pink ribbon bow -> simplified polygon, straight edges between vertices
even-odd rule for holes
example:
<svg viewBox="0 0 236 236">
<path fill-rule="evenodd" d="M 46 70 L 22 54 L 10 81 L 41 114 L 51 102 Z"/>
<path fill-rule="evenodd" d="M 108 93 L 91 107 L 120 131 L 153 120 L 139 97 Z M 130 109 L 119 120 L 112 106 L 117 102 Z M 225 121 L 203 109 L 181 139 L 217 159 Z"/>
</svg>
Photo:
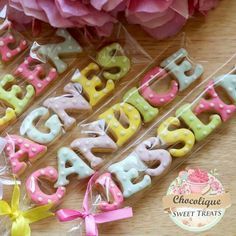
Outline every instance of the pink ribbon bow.
<svg viewBox="0 0 236 236">
<path fill-rule="evenodd" d="M 56 215 L 58 219 L 62 222 L 70 221 L 79 218 L 84 219 L 85 223 L 86 236 L 98 236 L 98 233 L 97 224 L 105 223 L 123 219 L 129 218 L 133 216 L 132 208 L 128 207 L 111 211 L 107 212 L 95 213 L 91 213 L 89 206 L 88 196 L 92 188 L 94 182 L 95 174 L 89 180 L 87 188 L 83 202 L 83 210 L 81 211 L 69 209 L 61 209 L 56 212 Z"/>
</svg>

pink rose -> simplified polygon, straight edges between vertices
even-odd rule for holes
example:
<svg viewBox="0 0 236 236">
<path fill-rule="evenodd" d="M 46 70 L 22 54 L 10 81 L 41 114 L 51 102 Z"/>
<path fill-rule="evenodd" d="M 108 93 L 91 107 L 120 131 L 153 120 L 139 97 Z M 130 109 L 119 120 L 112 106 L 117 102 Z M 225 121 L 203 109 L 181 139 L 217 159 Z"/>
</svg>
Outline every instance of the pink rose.
<svg viewBox="0 0 236 236">
<path fill-rule="evenodd" d="M 189 15 L 188 12 L 188 0 L 162 0 L 158 1 L 154 0 L 148 0 L 144 1 L 140 0 L 130 0 L 129 4 L 127 7 L 126 14 L 127 18 L 130 23 L 137 24 L 141 25 L 143 29 L 149 33 L 152 36 L 158 39 L 162 39 L 175 34 L 182 28 L 186 21 Z"/>
<path fill-rule="evenodd" d="M 209 180 L 208 173 L 206 171 L 198 169 L 193 169 L 195 170 L 191 172 L 188 177 L 188 181 L 195 183 L 207 183 Z"/>
</svg>

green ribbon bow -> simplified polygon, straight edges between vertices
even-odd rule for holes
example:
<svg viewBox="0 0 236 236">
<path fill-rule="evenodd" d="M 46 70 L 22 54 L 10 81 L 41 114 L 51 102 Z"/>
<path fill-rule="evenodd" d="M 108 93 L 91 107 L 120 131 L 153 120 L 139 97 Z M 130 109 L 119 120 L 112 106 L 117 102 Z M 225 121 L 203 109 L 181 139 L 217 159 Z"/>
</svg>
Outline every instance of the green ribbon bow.
<svg viewBox="0 0 236 236">
<path fill-rule="evenodd" d="M 15 183 L 11 202 L 11 206 L 5 201 L 4 200 L 0 200 L 0 216 L 9 216 L 12 222 L 11 233 L 12 236 L 30 236 L 31 234 L 30 224 L 36 222 L 40 220 L 54 215 L 55 214 L 49 211 L 52 207 L 52 204 L 49 204 L 33 208 L 26 211 L 21 211 L 19 208 L 20 195 L 20 191 L 19 186 Z"/>
</svg>

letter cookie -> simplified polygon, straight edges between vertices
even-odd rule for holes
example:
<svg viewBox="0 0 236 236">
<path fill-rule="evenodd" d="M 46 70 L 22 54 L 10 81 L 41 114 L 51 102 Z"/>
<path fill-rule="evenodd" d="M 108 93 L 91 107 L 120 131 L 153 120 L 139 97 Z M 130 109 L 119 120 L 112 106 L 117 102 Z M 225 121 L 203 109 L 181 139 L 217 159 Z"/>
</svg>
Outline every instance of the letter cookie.
<svg viewBox="0 0 236 236">
<path fill-rule="evenodd" d="M 126 103 L 128 103 L 132 105 L 139 111 L 143 118 L 143 121 L 146 123 L 151 121 L 157 116 L 159 111 L 158 110 L 157 108 L 153 108 L 139 93 L 137 88 L 135 87 L 133 87 L 124 95 L 123 100 Z"/>
<path fill-rule="evenodd" d="M 25 170 L 27 166 L 27 164 L 25 161 L 25 157 L 27 156 L 29 161 L 32 163 L 39 159 L 47 150 L 47 147 L 33 142 L 20 136 L 14 135 L 8 135 L 6 136 L 7 144 L 5 150 L 6 155 L 8 158 L 11 165 L 13 174 L 17 175 L 15 176 L 20 176 Z"/>
<path fill-rule="evenodd" d="M 19 54 L 27 48 L 27 41 L 25 40 L 20 40 L 19 45 L 12 49 L 12 44 L 15 44 L 16 42 L 16 40 L 12 34 L 8 33 L 6 33 L 8 34 L 1 37 L 0 38 L 0 50 L 1 60 L 4 62 L 8 62 L 12 60 Z"/>
<path fill-rule="evenodd" d="M 87 177 L 91 176 L 94 172 L 77 154 L 70 149 L 66 147 L 63 147 L 59 149 L 58 154 L 58 179 L 55 185 L 55 187 L 67 185 L 69 182 L 69 180 L 67 180 L 67 176 L 71 174 L 77 174 L 79 179 L 87 178 Z M 70 167 L 66 167 L 66 163 L 70 163 Z"/>
<path fill-rule="evenodd" d="M 50 69 L 47 75 L 46 69 L 42 66 L 44 64 L 39 61 L 29 56 L 24 61 L 24 62 L 19 65 L 16 70 L 14 74 L 25 80 L 32 85 L 35 89 L 36 96 L 39 96 L 47 87 L 51 82 L 55 80 L 58 76 L 57 72 L 55 68 L 50 68 Z M 31 67 L 37 63 L 37 65 L 33 68 Z"/>
<path fill-rule="evenodd" d="M 147 162 L 154 161 L 160 164 L 154 170 L 153 168 L 149 168 L 145 170 L 145 173 L 151 176 L 159 176 L 166 172 L 170 167 L 172 162 L 172 158 L 168 151 L 167 151 L 163 149 L 158 149 L 156 148 L 161 147 L 162 144 L 160 139 L 158 138 L 160 137 L 152 137 L 148 139 L 139 144 L 135 150 L 135 151 L 141 160 L 146 163 Z"/>
<path fill-rule="evenodd" d="M 55 193 L 50 195 L 44 193 L 40 188 L 39 184 L 40 178 L 43 178 L 51 182 L 55 182 L 57 180 L 58 176 L 56 169 L 52 167 L 47 167 L 38 170 L 31 174 L 28 178 L 26 182 L 26 189 L 29 197 L 35 204 L 40 205 L 45 205 L 49 203 L 51 203 L 54 205 L 58 205 L 64 196 L 66 191 L 64 187 L 58 187 Z"/>
<path fill-rule="evenodd" d="M 105 87 L 101 89 L 99 89 L 103 84 L 101 80 L 98 76 L 94 75 L 93 75 L 91 79 L 88 79 L 87 76 L 91 71 L 99 71 L 99 69 L 98 65 L 94 63 L 91 63 L 80 72 L 82 73 L 75 73 L 75 74 L 72 78 L 72 82 L 77 82 L 81 84 L 83 88 L 83 90 L 88 99 L 91 106 L 94 106 L 109 95 L 114 89 L 115 87 L 114 83 L 112 80 L 108 80 L 106 83 Z"/>
<path fill-rule="evenodd" d="M 45 117 L 45 120 L 49 115 L 49 110 L 43 107 L 39 107 L 31 112 L 30 113 L 24 120 L 20 128 L 20 133 L 21 135 L 25 135 L 25 134 L 32 140 L 38 143 L 43 144 L 47 144 L 53 141 L 55 141 L 56 138 L 60 136 L 62 129 L 62 125 L 57 115 L 56 114 L 51 116 L 45 123 L 45 127 L 49 128 L 49 132 L 42 132 L 39 130 L 34 126 L 34 122 L 41 117 Z"/>
<path fill-rule="evenodd" d="M 234 74 L 225 74 L 227 75 L 223 75 L 215 79 L 215 84 L 216 84 L 221 87 L 224 88 L 235 104 L 236 102 L 236 75 Z"/>
<path fill-rule="evenodd" d="M 35 92 L 33 86 L 31 85 L 27 85 L 26 88 L 26 93 L 23 98 L 18 98 L 22 96 L 23 96 L 23 92 L 21 88 L 17 85 L 13 85 L 10 90 L 7 89 L 10 84 L 14 82 L 15 82 L 15 78 L 12 75 L 8 74 L 3 77 L 0 82 L 0 100 L 2 100 L 5 104 L 9 105 L 9 108 L 14 110 L 14 111 L 16 115 L 20 115 L 25 109 L 29 104 L 34 96 Z"/>
<path fill-rule="evenodd" d="M 236 106 L 234 105 L 229 105 L 224 103 L 220 98 L 216 92 L 214 88 L 214 81 L 210 81 L 208 85 L 207 84 L 206 95 L 210 96 L 210 99 L 201 99 L 198 105 L 197 106 L 194 110 L 195 114 L 198 115 L 204 112 L 210 112 L 214 111 L 218 113 L 221 117 L 221 118 L 224 122 L 228 120 L 233 115 L 236 110 Z"/>
<path fill-rule="evenodd" d="M 114 105 L 106 111 L 99 116 L 99 119 L 104 119 L 108 127 L 108 130 L 115 136 L 116 140 L 116 145 L 121 146 L 131 138 L 137 131 L 141 125 L 141 118 L 139 112 L 132 106 L 126 103 L 119 103 L 115 105 Z M 122 115 L 124 116 L 129 120 L 125 122 L 128 123 L 128 128 L 126 128 L 119 122 L 115 116 L 115 112 L 119 112 L 120 114 L 120 119 L 122 119 Z"/>
<path fill-rule="evenodd" d="M 168 92 L 160 94 L 157 93 L 151 89 L 150 84 L 157 80 L 161 80 L 164 79 L 168 75 L 165 70 L 158 67 L 156 67 L 152 69 L 142 78 L 141 83 L 140 92 L 145 99 L 153 106 L 156 107 L 163 106 L 171 102 L 176 96 L 178 92 L 178 83 L 174 80 L 171 81 L 171 87 Z"/>
<path fill-rule="evenodd" d="M 212 133 L 217 127 L 221 125 L 222 122 L 220 116 L 215 114 L 210 116 L 210 123 L 206 125 L 201 122 L 196 115 L 192 112 L 191 108 L 191 104 L 185 104 L 176 111 L 176 116 L 181 118 L 188 126 L 191 130 L 193 130 L 195 138 L 198 141 L 200 141 L 204 139 Z"/>
<path fill-rule="evenodd" d="M 126 75 L 130 69 L 130 62 L 129 58 L 124 55 L 124 52 L 121 46 L 117 43 L 112 44 L 105 47 L 98 53 L 97 57 L 97 61 L 100 66 L 104 67 L 105 70 L 108 70 L 103 73 L 104 78 L 113 80 L 118 80 Z M 118 72 L 113 73 L 108 71 L 112 69 L 118 69 Z"/>
<path fill-rule="evenodd" d="M 74 112 L 90 110 L 92 108 L 89 104 L 81 94 L 82 92 L 82 88 L 80 84 L 76 83 L 68 83 L 64 88 L 64 92 L 68 92 L 68 94 L 64 94 L 64 95 L 56 97 L 52 97 L 45 100 L 43 104 L 44 106 L 53 110 L 59 117 L 62 121 L 64 125 L 65 130 L 69 130 L 75 124 L 76 120 L 76 119 L 68 115 L 69 114 L 65 111 L 76 113 Z"/>
<path fill-rule="evenodd" d="M 182 128 L 175 130 L 169 131 L 169 127 L 173 126 L 177 128 L 180 127 L 180 122 L 178 118 L 174 117 L 169 117 L 163 122 L 161 124 L 157 130 L 158 136 L 162 142 L 163 144 L 172 145 L 180 143 L 184 145 L 183 147 L 178 149 L 172 148 L 171 147 L 169 151 L 172 156 L 176 157 L 180 157 L 184 156 L 189 153 L 192 149 L 195 143 L 195 137 L 193 133 L 189 130 L 188 129 Z"/>
<path fill-rule="evenodd" d="M 121 185 L 123 190 L 123 195 L 126 199 L 127 198 L 139 191 L 140 191 L 145 188 L 151 184 L 151 178 L 149 175 L 145 175 L 143 179 L 139 182 L 134 184 L 132 181 L 140 176 L 139 172 L 144 172 L 147 168 L 144 163 L 140 160 L 136 153 L 133 152 L 127 157 L 123 160 L 114 164 L 113 164 L 107 169 L 113 174 L 114 174 L 117 179 Z"/>
<path fill-rule="evenodd" d="M 185 74 L 193 69 L 193 65 L 187 60 L 188 52 L 184 49 L 182 48 L 175 53 L 171 56 L 161 62 L 161 67 L 169 71 L 175 76 L 179 83 L 179 90 L 182 91 L 186 89 L 189 85 L 195 81 L 201 76 L 203 72 L 203 68 L 202 65 L 198 64 L 196 65 L 194 70 L 192 74 L 191 75 L 187 75 Z M 177 63 L 181 61 L 182 59 L 183 61 L 178 65 Z"/>
<path fill-rule="evenodd" d="M 98 190 L 101 189 L 102 189 L 103 192 L 105 192 L 106 198 L 108 201 L 103 201 L 99 202 L 99 206 L 100 210 L 105 211 L 109 211 L 117 209 L 121 206 L 124 200 L 122 193 L 118 187 L 112 179 L 112 178 L 110 173 L 104 173 L 96 179 L 95 184 L 95 185 Z M 112 200 L 112 202 L 109 201 Z"/>
<path fill-rule="evenodd" d="M 64 56 L 68 56 L 68 55 L 80 53 L 82 49 L 75 39 L 65 30 L 63 29 L 58 29 L 56 33 L 60 37 L 64 38 L 64 42 L 59 43 L 55 44 L 51 44 L 41 45 L 38 51 L 39 55 L 44 56 L 50 59 L 56 67 L 59 74 L 63 73 L 67 68 L 68 66 L 61 58 Z"/>
<path fill-rule="evenodd" d="M 102 163 L 103 159 L 95 155 L 93 152 L 113 152 L 117 150 L 117 146 L 115 142 L 106 134 L 105 129 L 105 124 L 104 120 L 99 120 L 86 125 L 86 132 L 90 134 L 91 137 L 80 138 L 76 139 L 71 143 L 71 147 L 76 150 L 77 150 L 91 163 L 91 167 L 96 167 Z"/>
</svg>

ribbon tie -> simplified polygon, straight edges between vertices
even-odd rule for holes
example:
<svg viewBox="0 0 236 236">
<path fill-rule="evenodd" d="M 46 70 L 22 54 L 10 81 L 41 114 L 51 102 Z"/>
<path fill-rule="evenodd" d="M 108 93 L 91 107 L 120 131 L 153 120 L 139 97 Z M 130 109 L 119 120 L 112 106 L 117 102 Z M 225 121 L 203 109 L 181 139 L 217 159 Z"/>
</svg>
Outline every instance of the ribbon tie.
<svg viewBox="0 0 236 236">
<path fill-rule="evenodd" d="M 92 186 L 94 182 L 94 176 L 96 175 L 93 175 L 90 180 L 88 184 L 87 188 L 83 202 L 83 210 L 81 211 L 70 209 L 61 209 L 56 212 L 56 215 L 58 219 L 62 222 L 64 222 L 74 220 L 80 218 L 84 220 L 85 224 L 86 236 L 98 236 L 98 233 L 97 224 L 105 223 L 128 218 L 133 217 L 132 208 L 128 207 L 120 209 L 107 212 L 96 213 L 91 213 L 91 211 L 89 208 L 89 201 L 88 196 L 92 188 Z"/>
<path fill-rule="evenodd" d="M 20 184 L 20 181 L 17 181 L 13 179 L 6 177 L 5 176 L 6 172 L 7 174 L 7 169 L 8 169 L 6 165 L 4 166 L 0 166 L 0 199 L 2 199 L 3 195 L 3 185 L 11 185 Z M 0 155 L 1 155 L 7 143 L 6 139 L 5 139 L 1 137 L 0 138 Z"/>
<path fill-rule="evenodd" d="M 20 195 L 20 191 L 19 186 L 15 183 L 11 202 L 11 206 L 5 201 L 4 200 L 0 200 L 0 216 L 9 216 L 12 222 L 11 233 L 12 236 L 30 236 L 31 234 L 31 230 L 29 225 L 32 223 L 48 217 L 54 215 L 53 213 L 49 211 L 51 209 L 52 205 L 53 204 L 49 204 L 30 209 L 26 211 L 21 211 L 19 208 Z"/>
</svg>

